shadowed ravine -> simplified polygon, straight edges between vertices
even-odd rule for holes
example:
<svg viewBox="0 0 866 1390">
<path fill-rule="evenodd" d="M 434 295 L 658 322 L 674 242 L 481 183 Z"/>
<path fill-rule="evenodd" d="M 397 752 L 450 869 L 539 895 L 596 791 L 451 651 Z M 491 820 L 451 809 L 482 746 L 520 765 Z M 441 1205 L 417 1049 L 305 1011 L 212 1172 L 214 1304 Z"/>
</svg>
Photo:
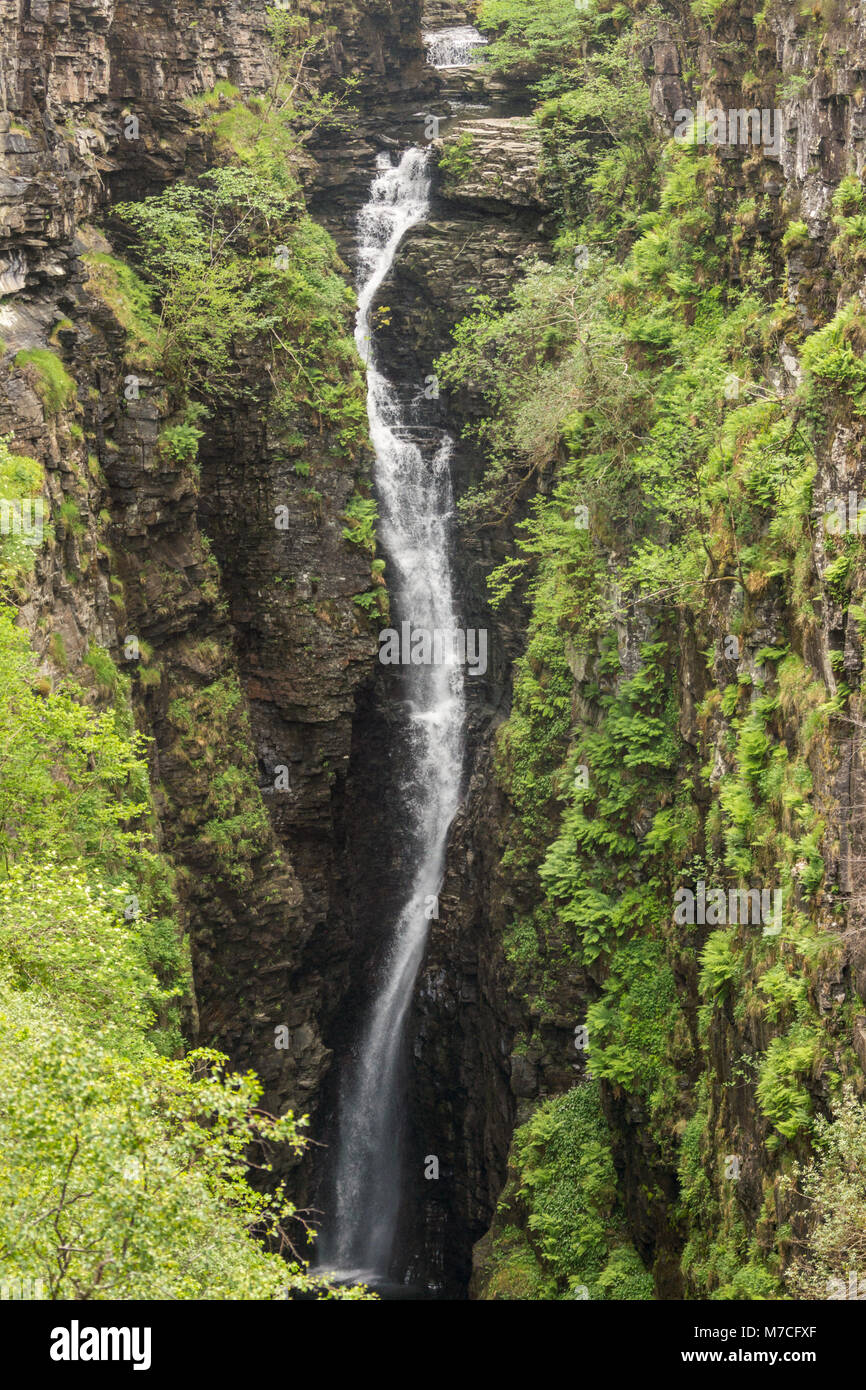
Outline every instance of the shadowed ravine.
<svg viewBox="0 0 866 1390">
<path fill-rule="evenodd" d="M 407 667 L 404 704 L 407 757 L 400 817 L 402 835 L 412 844 L 415 869 L 393 927 L 362 1034 L 341 1085 L 332 1222 L 325 1226 L 320 1252 L 321 1264 L 347 1277 L 375 1280 L 389 1273 L 400 1202 L 404 1098 L 401 1092 L 401 1066 L 406 1019 L 442 877 L 447 836 L 459 802 L 464 733 L 463 677 L 452 653 L 445 651 L 441 662 Z M 378 361 L 372 326 L 372 305 L 406 231 L 427 215 L 429 188 L 426 153 L 413 147 L 394 165 L 388 155 L 381 156 L 370 199 L 359 217 L 359 303 L 355 341 L 367 364 L 369 424 L 376 457 L 375 474 L 380 513 L 380 539 L 388 559 L 394 621 L 433 633 L 456 628 L 449 557 L 449 531 L 452 503 L 449 463 L 452 447 L 449 437 L 434 432 L 424 448 L 409 435 L 413 413 Z"/>
</svg>

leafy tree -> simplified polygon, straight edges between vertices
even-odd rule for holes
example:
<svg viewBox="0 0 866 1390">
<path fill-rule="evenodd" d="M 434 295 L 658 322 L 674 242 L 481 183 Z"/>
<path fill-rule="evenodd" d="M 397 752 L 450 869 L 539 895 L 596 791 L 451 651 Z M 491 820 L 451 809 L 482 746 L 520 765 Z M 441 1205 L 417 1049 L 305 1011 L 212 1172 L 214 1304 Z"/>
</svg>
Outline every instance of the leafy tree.
<svg viewBox="0 0 866 1390">
<path fill-rule="evenodd" d="M 12 860 L 24 853 L 56 853 L 67 860 L 85 853 L 117 869 L 136 848 L 142 848 L 146 833 L 137 823 L 150 809 L 143 739 L 123 729 L 116 709 L 98 713 L 87 707 L 70 684 L 46 693 L 25 633 L 14 626 L 12 609 L 0 608 L 0 855 L 7 873 Z"/>
<path fill-rule="evenodd" d="M 301 1145 L 299 1125 L 290 1113 L 278 1120 L 257 1109 L 261 1088 L 254 1078 L 226 1073 L 221 1055 L 202 1051 L 176 1062 L 146 1056 L 134 1061 L 104 1049 L 60 1019 L 48 1000 L 0 987 L 0 1142 L 0 1261 L 6 1279 L 43 1280 L 45 1296 L 54 1299 L 225 1299 L 280 1298 L 288 1285 L 308 1288 L 312 1284 L 291 1256 L 293 1209 L 280 1186 L 271 1194 L 256 1193 L 246 1179 L 251 1145 L 264 1165 L 272 1144 Z"/>
<path fill-rule="evenodd" d="M 341 1298 L 362 1296 L 358 1289 L 336 1291 L 307 1274 L 293 1251 L 301 1219 L 280 1183 L 261 1193 L 247 1181 L 249 1165 L 269 1172 L 276 1151 L 304 1147 L 303 1120 L 263 1113 L 257 1078 L 228 1073 L 224 1056 L 207 1051 L 178 1058 L 182 1046 L 170 1008 L 187 984 L 169 868 L 152 843 L 145 746 L 122 707 L 96 713 L 70 681 L 52 691 L 10 609 L 0 608 L 0 1229 L 0 1263 L 4 1278 L 42 1281 L 46 1297 L 59 1299 L 278 1298 L 288 1287 Z"/>
<path fill-rule="evenodd" d="M 268 31 L 275 58 L 275 66 L 268 112 L 274 109 L 291 115 L 300 134 L 306 139 L 321 125 L 345 125 L 354 113 L 348 103 L 348 98 L 361 80 L 356 75 L 348 74 L 340 78 L 339 90 L 325 90 L 317 68 L 320 60 L 324 59 L 338 32 L 335 26 L 325 26 L 311 21 L 309 14 L 283 6 L 268 6 L 267 11 Z"/>
<path fill-rule="evenodd" d="M 508 74 L 537 82 L 541 90 L 566 87 L 577 78 L 584 50 L 595 28 L 595 18 L 590 12 L 579 10 L 571 0 L 483 0 L 478 17 L 479 27 L 492 35 L 492 40 L 483 56 L 490 65 Z"/>
<path fill-rule="evenodd" d="M 794 1257 L 785 1279 L 793 1295 L 802 1299 L 825 1299 L 832 1296 L 850 1297 L 850 1272 L 855 1272 L 855 1297 L 862 1297 L 866 1283 L 866 1175 L 862 1161 L 866 1152 L 866 1108 L 849 1083 L 833 1103 L 829 1117 L 819 1117 L 814 1121 L 813 1157 L 799 1164 L 787 1184 L 803 1202 L 803 1215 L 795 1219 Z M 840 1281 L 842 1288 L 833 1285 L 831 1281 Z"/>
<path fill-rule="evenodd" d="M 272 253 L 298 208 L 293 199 L 251 171 L 232 167 L 208 171 L 197 185 L 174 184 L 159 195 L 137 204 L 119 204 L 116 210 L 138 233 L 143 266 L 161 301 L 160 332 L 161 361 L 164 372 L 176 386 L 215 394 L 227 387 L 240 374 L 232 349 L 275 326 L 278 320 L 268 309 L 268 289 L 276 275 L 258 262 L 265 253 Z"/>
</svg>

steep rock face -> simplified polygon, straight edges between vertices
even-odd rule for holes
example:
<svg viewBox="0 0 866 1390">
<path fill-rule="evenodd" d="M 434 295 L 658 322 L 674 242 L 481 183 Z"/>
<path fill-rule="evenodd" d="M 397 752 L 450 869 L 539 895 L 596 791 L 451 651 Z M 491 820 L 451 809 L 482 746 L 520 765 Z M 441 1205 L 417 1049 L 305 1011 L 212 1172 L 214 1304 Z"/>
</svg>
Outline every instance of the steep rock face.
<svg viewBox="0 0 866 1390">
<path fill-rule="evenodd" d="M 509 1041 L 521 1018 L 521 1007 L 509 998 L 501 941 L 507 921 L 507 889 L 496 883 L 502 806 L 492 771 L 492 737 L 509 710 L 511 663 L 522 647 L 525 615 L 516 604 L 492 615 L 483 577 L 512 551 L 512 527 L 520 512 L 505 521 L 480 530 L 456 527 L 453 566 L 458 611 L 463 627 L 485 630 L 489 638 L 488 671 L 467 678 L 468 728 L 464 807 L 452 828 L 446 876 L 417 989 L 411 1027 L 410 1128 L 404 1235 L 410 1276 L 435 1281 L 453 1293 L 466 1290 L 471 1242 L 487 1228 L 503 1176 L 516 1103 L 509 1085 Z M 458 118 L 431 150 L 432 197 L 429 217 L 406 233 L 392 272 L 378 294 L 378 350 L 410 398 L 431 394 L 436 357 L 450 345 L 453 326 L 471 309 L 474 291 L 503 302 L 530 258 L 549 254 L 547 203 L 537 179 L 538 142 L 522 118 Z M 346 859 L 363 867 L 348 898 L 356 905 L 355 941 L 375 946 L 407 879 L 398 862 L 382 858 L 393 779 L 402 759 L 395 732 L 379 722 L 369 727 L 369 748 L 356 750 L 347 806 L 353 849 Z M 423 417 L 449 430 L 456 441 L 481 404 L 470 394 L 463 400 L 434 399 Z M 439 158 L 469 129 L 480 148 L 471 171 L 485 169 L 485 150 L 500 152 L 488 179 L 464 168 L 440 169 Z M 458 496 L 478 478 L 481 461 L 469 445 L 457 441 L 450 468 Z M 352 1043 L 352 998 L 332 1041 L 338 1055 Z M 394 708 L 393 690 L 381 679 L 374 691 L 374 709 Z M 439 1158 L 440 1180 L 424 1180 L 425 1157 Z M 364 978 L 364 945 L 352 974 Z"/>
<path fill-rule="evenodd" d="M 800 216 L 809 228 L 809 245 L 790 256 L 786 292 L 804 330 L 812 330 L 818 312 L 825 321 L 837 306 L 830 288 L 835 277 L 841 304 L 851 290 L 834 252 L 831 202 L 843 174 L 863 171 L 863 78 L 866 56 L 860 24 L 840 10 L 807 18 L 790 5 L 778 5 L 768 14 L 754 64 L 755 29 L 753 13 L 741 10 L 720 29 L 731 44 L 729 59 L 718 66 L 705 34 L 684 11 L 676 27 L 661 33 L 648 65 L 654 106 L 669 129 L 677 109 L 696 105 L 684 50 L 698 51 L 702 95 L 708 106 L 725 111 L 756 107 L 771 118 L 772 139 L 759 154 L 736 147 L 725 150 L 727 181 L 732 196 L 757 195 L 762 201 L 757 229 L 776 252 L 787 222 Z M 838 892 L 844 905 L 846 947 L 841 964 L 818 976 L 815 994 L 819 1015 L 861 1005 L 859 927 L 862 905 L 852 885 L 851 841 L 861 839 L 862 827 L 855 807 L 860 780 L 858 739 L 844 720 L 832 721 L 826 737 L 812 744 L 808 756 L 819 806 L 827 826 L 823 842 L 826 883 L 812 911 L 826 931 L 840 928 Z M 715 1017 L 709 1043 L 712 1084 L 710 1131 L 716 1146 L 738 1154 L 737 1205 L 749 1230 L 758 1229 L 769 1187 L 778 1225 L 797 1213 L 789 1198 L 781 1195 L 769 1128 L 751 1085 L 733 1085 L 742 1058 L 763 1053 L 773 1036 L 764 1019 L 743 1020 L 728 1007 Z M 758 679 L 761 649 L 788 641 L 805 662 L 805 681 L 816 680 L 831 696 L 836 692 L 839 667 L 834 667 L 833 652 L 844 652 L 844 677 L 858 688 L 861 659 L 859 638 L 826 587 L 806 620 L 773 588 L 753 600 L 751 630 L 734 664 L 717 658 L 712 676 L 721 692 L 731 680 Z M 847 426 L 837 429 L 818 451 L 812 504 L 819 517 L 829 499 L 862 486 L 861 447 Z M 689 633 L 682 644 L 680 730 L 690 746 L 701 743 L 692 712 L 705 689 L 700 635 Z M 791 394 L 800 381 L 800 368 L 785 349 L 768 370 L 776 391 Z M 721 655 L 724 635 L 735 630 L 739 615 L 733 599 L 717 601 L 711 619 L 711 632 Z M 725 724 L 720 720 L 704 734 L 703 747 L 715 745 L 717 762 L 712 779 L 725 775 Z M 812 561 L 817 590 L 827 564 L 824 527 L 814 525 Z M 826 1080 L 821 1073 L 809 1083 L 818 1107 L 827 1105 Z M 626 1127 L 623 1152 L 635 1134 Z"/>
<path fill-rule="evenodd" d="M 421 22 L 424 30 L 433 30 L 450 26 L 474 24 L 477 6 L 473 4 L 463 5 L 457 0 L 424 0 Z"/>
<path fill-rule="evenodd" d="M 846 243 L 831 219 L 831 204 L 843 174 L 863 171 L 862 74 L 866 65 L 859 16 L 818 7 L 808 16 L 789 4 L 765 8 L 758 29 L 749 9 L 719 15 L 711 35 L 685 4 L 659 23 L 643 57 L 654 109 L 668 136 L 683 108 L 696 110 L 698 96 L 712 109 L 767 112 L 773 137 L 765 149 L 726 146 L 717 151 L 722 171 L 714 195 L 721 210 L 742 209 L 742 257 L 759 241 L 803 331 L 827 322 L 862 284 L 862 264 L 852 268 Z M 790 647 L 804 665 L 798 694 L 784 695 L 788 746 L 797 749 L 809 699 L 833 698 L 842 678 L 858 691 L 862 664 L 860 636 L 822 576 L 833 553 L 819 518 L 832 499 L 862 493 L 862 429 L 842 411 L 824 439 L 818 438 L 807 578 L 810 603 L 798 607 L 784 587 L 748 576 L 745 598 L 721 587 L 700 618 L 682 622 L 676 633 L 679 758 L 683 770 L 709 757 L 713 772 L 699 811 L 710 843 L 712 801 L 736 764 L 730 726 L 718 705 L 725 689 L 770 685 L 765 651 Z M 758 1008 L 745 1009 L 731 1000 L 715 1011 L 705 1039 L 696 1028 L 698 985 L 694 959 L 685 947 L 673 964 L 677 993 L 691 1039 L 691 1060 L 683 1054 L 677 1080 L 685 1101 L 703 1074 L 709 1091 L 702 1154 L 706 1182 L 759 1250 L 771 1250 L 776 1230 L 803 1232 L 796 1202 L 781 1184 L 777 1140 L 759 1101 L 747 1061 L 765 1054 L 778 1031 Z M 854 1051 L 862 1063 L 862 907 L 857 854 L 862 841 L 860 741 L 847 720 L 831 718 L 824 735 L 806 741 L 805 759 L 814 788 L 814 810 L 823 820 L 824 885 L 810 901 L 795 880 L 808 866 L 795 865 L 794 906 L 810 914 L 819 931 L 843 931 L 842 957 L 810 978 L 809 999 L 828 1028 L 829 1050 L 805 1082 L 811 1106 L 825 1111 L 832 1088 L 832 1070 Z M 650 1116 L 619 1086 L 604 1084 L 602 1094 L 631 1237 L 654 1276 L 657 1298 L 706 1297 L 705 1274 L 679 1268 L 683 1243 L 702 1228 L 684 1229 L 675 1169 L 650 1137 Z M 596 997 L 604 975 L 572 969 L 549 942 L 548 961 L 562 960 L 554 990 L 549 972 L 543 980 L 552 1015 L 542 1022 L 512 1002 L 518 1044 L 509 1067 L 518 1120 L 546 1096 L 559 1096 L 582 1070 L 582 1059 L 568 1043 L 568 1020 L 584 1019 L 586 999 Z M 475 1297 L 497 1297 L 495 1246 L 519 1216 L 512 1188 L 506 1211 L 476 1252 Z M 766 363 L 767 386 L 784 400 L 794 393 L 802 370 L 786 346 L 771 352 Z M 488 898 L 519 911 L 521 887 L 532 903 L 532 886 L 496 869 Z M 580 698 L 587 666 L 574 663 L 574 726 L 597 725 L 601 712 Z M 618 637 L 623 678 L 634 670 L 628 656 L 646 636 L 636 623 Z M 725 655 L 726 635 L 744 632 L 736 658 Z M 736 1159 L 737 1183 L 725 1183 L 727 1155 Z M 611 547 L 607 567 L 615 574 L 619 559 Z M 499 826 L 507 822 L 507 807 L 495 816 Z"/>
<path fill-rule="evenodd" d="M 271 80 L 262 5 L 43 3 L 7 4 L 0 12 L 7 61 L 0 205 L 3 365 L 0 429 L 45 464 L 56 539 L 41 551 L 22 617 L 49 669 L 65 666 L 97 690 L 84 660 L 94 642 L 135 673 L 140 724 L 153 738 L 153 775 L 164 843 L 179 866 L 201 1012 L 189 1029 L 264 1075 L 268 1104 L 320 1108 L 319 1135 L 333 1101 L 330 1055 L 352 1046 L 366 971 L 406 877 L 396 847 L 386 844 L 389 804 L 400 778 L 400 740 L 374 658 L 374 634 L 352 601 L 369 583 L 369 557 L 343 540 L 345 504 L 370 460 L 347 458 L 313 418 L 300 422 L 301 443 L 273 437 L 251 359 L 243 398 L 208 422 L 200 476 L 167 460 L 158 443 L 168 408 L 162 383 L 135 362 L 87 257 L 112 250 L 88 225 L 105 219 L 110 196 L 136 197 L 207 165 L 209 143 L 182 102 L 222 80 L 249 91 Z M 488 1225 L 504 1178 L 512 1126 L 584 1074 L 572 1034 L 602 980 L 578 969 L 517 983 L 501 949 L 510 923 L 536 903 L 537 886 L 499 864 L 510 808 L 493 765 L 493 736 L 510 711 L 511 664 L 523 648 L 526 613 L 516 602 L 491 615 L 483 577 L 513 551 L 512 520 L 456 535 L 455 571 L 463 622 L 490 632 L 490 671 L 469 683 L 470 725 L 465 805 L 452 831 L 447 873 L 413 1012 L 411 1233 L 420 1275 L 435 1271 L 453 1288 L 466 1283 L 470 1244 Z M 438 162 L 430 219 L 409 233 L 381 299 L 381 348 L 408 391 L 421 392 L 477 289 L 501 302 L 531 257 L 546 255 L 553 228 L 534 130 L 513 109 L 513 92 L 470 69 L 437 76 L 424 62 L 420 25 L 472 21 L 462 6 L 371 3 L 329 6 L 334 35 L 318 61 L 323 81 L 360 71 L 362 115 L 350 133 L 317 135 L 307 176 L 311 204 L 352 259 L 354 214 L 366 196 L 377 153 L 424 139 Z M 864 169 L 866 44 L 859 21 L 835 13 L 820 31 L 792 5 L 777 4 L 767 22 L 774 41 L 754 54 L 754 24 L 742 8 L 709 37 L 686 4 L 661 24 L 644 57 L 654 109 L 668 133 L 678 108 L 695 105 L 694 53 L 706 103 L 781 111 L 779 154 L 724 152 L 728 198 L 757 200 L 743 238 L 772 241 L 775 274 L 782 275 L 781 231 L 797 215 L 808 230 L 787 256 L 785 293 L 806 330 L 859 282 L 837 264 L 829 205 L 842 173 Z M 751 597 L 752 627 L 736 661 L 719 654 L 709 675 L 700 653 L 735 629 L 739 613 L 730 594 L 708 608 L 705 631 L 677 630 L 679 725 L 683 766 L 716 749 L 718 779 L 727 771 L 724 718 L 697 714 L 707 695 L 759 674 L 761 649 L 789 642 L 828 692 L 861 679 L 863 647 L 854 621 L 826 591 L 813 621 L 803 621 L 774 589 Z M 841 1000 L 855 1009 L 854 1046 L 866 1061 L 862 932 L 863 760 L 855 727 L 841 720 L 808 753 L 824 816 L 827 884 L 844 898 L 850 934 L 844 962 L 818 981 L 818 1006 L 828 1018 Z M 720 1008 L 709 1029 L 710 1131 L 718 1154 L 735 1147 L 743 1165 L 735 1201 L 751 1231 L 771 1191 L 780 1225 L 788 1217 L 752 1088 L 733 1085 L 741 1057 L 765 1050 L 772 1034 L 764 1022 Z M 631 1234 L 663 1297 L 683 1297 L 675 1176 L 650 1138 L 643 1109 L 609 1086 L 604 1099 Z M 820 447 L 814 503 L 864 490 L 862 426 L 846 419 Z M 242 853 L 213 836 L 215 782 L 228 771 L 237 784 Z M 52 402 L 37 367 L 14 357 L 33 349 L 54 353 L 72 376 L 74 393 Z M 593 724 L 599 710 L 583 700 L 587 661 L 571 652 L 574 724 Z M 455 434 L 481 407 L 471 393 L 435 407 Z M 692 1028 L 698 992 L 693 960 L 678 962 L 677 987 Z M 624 674 L 634 674 L 644 620 L 617 631 Z M 482 461 L 461 444 L 453 462 L 458 493 L 477 479 Z M 782 352 L 767 377 L 782 395 L 795 389 L 798 363 Z M 453 102 L 494 98 L 504 109 L 462 117 Z M 811 566 L 820 577 L 832 559 L 816 526 Z M 695 1037 L 692 1063 L 683 1062 L 679 1086 L 688 1093 L 701 1069 Z M 425 1155 L 440 1157 L 440 1183 L 423 1181 Z M 796 96 L 777 96 L 779 75 L 800 77 Z M 839 911 L 829 890 L 819 908 L 829 926 Z M 825 1078 L 809 1078 L 816 1104 L 827 1102 Z M 484 1296 L 488 1239 L 473 1287 Z M 139 376 L 140 398 L 124 397 L 129 373 Z M 289 1047 L 274 1049 L 274 1028 L 288 1027 Z M 315 467 L 313 488 L 297 463 Z"/>
<path fill-rule="evenodd" d="M 48 665 L 64 667 L 101 697 L 84 660 L 93 643 L 110 651 L 121 669 L 135 673 L 140 726 L 153 738 L 152 770 L 163 840 L 175 859 L 192 944 L 199 1008 L 191 1001 L 190 1028 L 199 1039 L 225 1048 L 238 1065 L 255 1067 L 266 1083 L 266 1105 L 308 1107 L 329 1061 L 320 1035 L 322 977 L 303 963 L 303 946 L 326 913 L 337 874 L 337 811 L 358 689 L 369 679 L 373 634 L 352 597 L 370 586 L 369 556 L 343 538 L 343 508 L 370 461 L 347 456 L 319 420 L 299 420 L 301 446 L 270 437 L 261 388 L 262 362 L 248 362 L 249 403 L 213 417 L 202 445 L 202 476 L 168 459 L 158 440 L 169 409 L 161 382 L 132 358 L 116 316 L 118 303 L 92 261 L 114 248 L 88 225 L 105 219 L 111 196 L 138 197 L 205 168 L 212 152 L 185 100 L 224 81 L 244 91 L 265 88 L 274 76 L 263 4 L 106 3 L 3 5 L 6 110 L 0 117 L 5 160 L 0 251 L 4 367 L 0 421 L 20 449 L 44 462 L 57 539 L 38 553 L 33 586 L 21 613 Z M 424 63 L 411 9 L 367 2 L 332 7 L 333 35 L 317 58 L 323 84 L 352 70 L 376 92 L 404 90 L 406 70 Z M 48 400 L 42 372 L 15 357 L 35 350 L 61 360 L 74 385 L 64 401 Z M 228 842 L 214 837 L 231 804 L 237 826 Z M 79 523 L 60 519 L 62 502 L 75 502 Z M 288 1027 L 288 1046 L 275 1049 L 275 1027 Z M 275 788 L 275 768 L 288 768 L 287 787 Z M 315 489 L 294 466 L 316 467 Z M 275 508 L 283 508 L 284 530 L 275 526 Z"/>
<path fill-rule="evenodd" d="M 364 72 L 358 94 L 356 117 L 343 129 L 315 132 L 310 146 L 316 159 L 309 179 L 309 205 L 312 212 L 332 233 L 349 265 L 353 265 L 354 219 L 366 199 L 378 154 L 384 150 L 395 150 L 419 138 L 438 91 L 437 76 L 427 64 L 421 37 L 421 0 L 408 0 L 396 6 L 372 0 L 359 17 L 357 11 L 346 25 L 337 20 L 332 63 L 334 74 Z"/>
</svg>

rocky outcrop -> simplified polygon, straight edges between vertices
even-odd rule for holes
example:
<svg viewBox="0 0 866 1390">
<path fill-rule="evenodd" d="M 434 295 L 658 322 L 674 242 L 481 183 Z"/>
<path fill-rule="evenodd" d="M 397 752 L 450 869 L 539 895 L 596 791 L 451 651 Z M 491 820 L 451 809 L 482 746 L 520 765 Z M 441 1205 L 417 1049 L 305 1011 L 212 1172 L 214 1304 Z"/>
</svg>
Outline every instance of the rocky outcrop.
<svg viewBox="0 0 866 1390">
<path fill-rule="evenodd" d="M 478 5 L 473 3 L 463 4 L 458 0 L 424 0 L 421 24 L 425 30 L 433 30 L 450 26 L 474 24 Z"/>
</svg>

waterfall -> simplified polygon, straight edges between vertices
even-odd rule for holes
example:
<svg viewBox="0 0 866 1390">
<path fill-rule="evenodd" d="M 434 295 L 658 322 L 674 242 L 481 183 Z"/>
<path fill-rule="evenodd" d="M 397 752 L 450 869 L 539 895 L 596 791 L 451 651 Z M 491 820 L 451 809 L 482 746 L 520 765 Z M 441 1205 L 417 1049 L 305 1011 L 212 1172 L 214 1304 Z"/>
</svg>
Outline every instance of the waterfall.
<svg viewBox="0 0 866 1390">
<path fill-rule="evenodd" d="M 388 1274 L 398 1215 L 402 1169 L 401 1136 L 404 1101 L 400 1079 L 406 1020 L 426 944 L 432 907 L 441 886 L 448 832 L 459 802 L 464 740 L 464 676 L 454 651 L 442 650 L 438 664 L 404 666 L 406 735 L 399 831 L 413 851 L 405 895 L 388 935 L 387 952 L 352 1065 L 347 1069 L 340 1094 L 333 1229 L 324 1231 L 320 1249 L 321 1265 L 357 1276 Z M 412 431 L 415 412 L 377 362 L 371 308 L 407 230 L 428 215 L 430 185 L 426 152 L 412 148 L 394 165 L 388 155 L 380 156 L 370 199 L 359 215 L 359 299 L 355 340 L 367 366 L 369 426 L 375 452 L 375 477 L 380 513 L 380 540 L 388 560 L 389 587 L 396 620 L 409 621 L 413 629 L 440 632 L 457 630 L 449 558 L 449 532 L 453 502 L 449 467 L 452 442 L 439 431 Z"/>
<path fill-rule="evenodd" d="M 473 26 L 455 26 L 426 32 L 423 37 L 428 49 L 427 63 L 437 68 L 471 65 L 477 49 L 487 45 L 488 41 Z"/>
</svg>

